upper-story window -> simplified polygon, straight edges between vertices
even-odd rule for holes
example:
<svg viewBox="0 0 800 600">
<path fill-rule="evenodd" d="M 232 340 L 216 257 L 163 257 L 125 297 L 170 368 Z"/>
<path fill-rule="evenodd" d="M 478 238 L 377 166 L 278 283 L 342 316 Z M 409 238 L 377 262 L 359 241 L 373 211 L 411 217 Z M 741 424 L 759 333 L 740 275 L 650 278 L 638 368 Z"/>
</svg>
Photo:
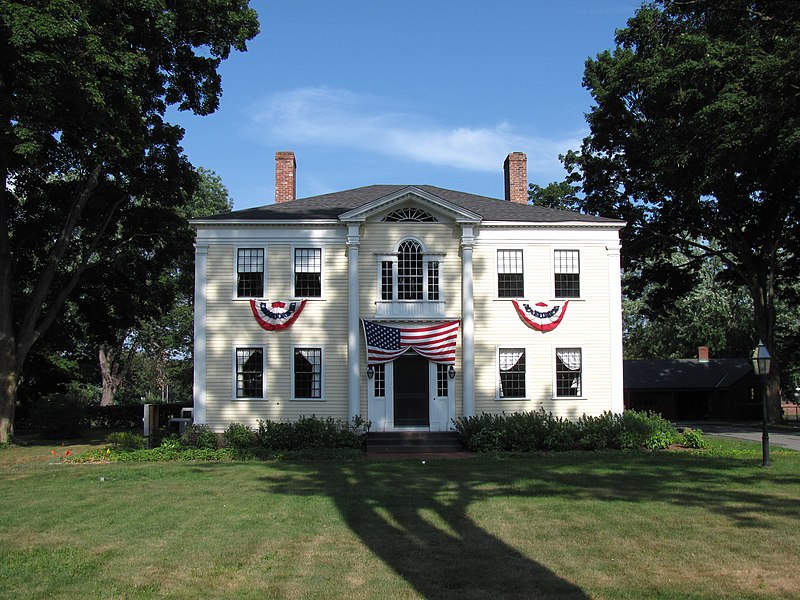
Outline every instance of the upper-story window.
<svg viewBox="0 0 800 600">
<path fill-rule="evenodd" d="M 382 300 L 440 300 L 440 262 L 437 257 L 425 255 L 419 242 L 412 240 L 405 240 L 398 245 L 398 250 L 395 256 L 381 261 L 380 268 L 380 291 Z"/>
<path fill-rule="evenodd" d="M 264 296 L 264 248 L 237 248 L 237 267 L 236 296 L 242 298 L 259 298 Z"/>
<path fill-rule="evenodd" d="M 513 249 L 509 250 L 497 250 L 497 269 L 498 285 L 497 292 L 499 298 L 519 298 L 524 297 L 524 284 L 523 251 L 520 249 Z"/>
<path fill-rule="evenodd" d="M 308 298 L 321 297 L 322 293 L 322 248 L 295 248 L 294 255 L 294 295 L 298 298 Z"/>
<path fill-rule="evenodd" d="M 580 258 L 578 250 L 554 250 L 554 293 L 556 298 L 576 298 L 580 297 Z"/>
</svg>

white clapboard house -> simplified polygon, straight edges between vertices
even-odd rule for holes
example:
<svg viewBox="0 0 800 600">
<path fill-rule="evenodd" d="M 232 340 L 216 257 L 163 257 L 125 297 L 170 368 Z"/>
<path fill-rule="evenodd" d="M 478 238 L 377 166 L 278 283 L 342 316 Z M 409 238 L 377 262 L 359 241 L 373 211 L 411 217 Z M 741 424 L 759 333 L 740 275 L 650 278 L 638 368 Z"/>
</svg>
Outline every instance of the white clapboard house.
<svg viewBox="0 0 800 600">
<path fill-rule="evenodd" d="M 293 152 L 276 153 L 276 203 L 195 220 L 196 256 L 194 420 L 221 432 L 233 421 L 255 426 L 259 420 L 293 420 L 303 415 L 349 419 L 356 415 L 372 421 L 372 431 L 448 430 L 455 418 L 477 414 L 540 410 L 572 419 L 623 409 L 623 378 L 619 232 L 624 222 L 529 205 L 526 156 L 512 152 L 505 161 L 505 200 L 425 185 L 374 185 L 295 200 L 296 163 Z"/>
</svg>

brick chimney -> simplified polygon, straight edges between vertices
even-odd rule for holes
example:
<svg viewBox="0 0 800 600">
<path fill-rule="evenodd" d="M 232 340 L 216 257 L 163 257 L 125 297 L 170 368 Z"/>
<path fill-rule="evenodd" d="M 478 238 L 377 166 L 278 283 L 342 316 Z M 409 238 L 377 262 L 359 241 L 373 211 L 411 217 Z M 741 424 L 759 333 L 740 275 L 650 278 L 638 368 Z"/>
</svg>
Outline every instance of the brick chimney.
<svg viewBox="0 0 800 600">
<path fill-rule="evenodd" d="M 505 199 L 512 202 L 524 204 L 528 204 L 527 156 L 521 152 L 512 152 L 506 158 L 504 164 L 505 186 Z"/>
<path fill-rule="evenodd" d="M 706 346 L 699 346 L 698 349 L 698 362 L 709 362 L 709 348 Z"/>
<path fill-rule="evenodd" d="M 275 172 L 275 202 L 280 203 L 290 201 L 296 199 L 296 162 L 294 152 L 290 151 L 280 151 L 275 154 L 276 167 Z"/>
</svg>

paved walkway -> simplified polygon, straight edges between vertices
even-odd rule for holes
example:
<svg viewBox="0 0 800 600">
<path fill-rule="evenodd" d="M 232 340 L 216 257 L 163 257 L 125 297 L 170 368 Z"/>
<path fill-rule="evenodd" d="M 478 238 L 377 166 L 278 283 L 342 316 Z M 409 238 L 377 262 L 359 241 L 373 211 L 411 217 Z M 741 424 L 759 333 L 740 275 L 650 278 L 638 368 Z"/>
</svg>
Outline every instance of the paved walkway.
<svg viewBox="0 0 800 600">
<path fill-rule="evenodd" d="M 699 422 L 679 422 L 678 427 L 688 427 L 701 429 L 705 435 L 740 439 L 761 442 L 762 434 L 761 425 L 697 421 Z M 770 445 L 785 447 L 794 450 L 800 451 L 800 431 L 768 428 Z"/>
</svg>

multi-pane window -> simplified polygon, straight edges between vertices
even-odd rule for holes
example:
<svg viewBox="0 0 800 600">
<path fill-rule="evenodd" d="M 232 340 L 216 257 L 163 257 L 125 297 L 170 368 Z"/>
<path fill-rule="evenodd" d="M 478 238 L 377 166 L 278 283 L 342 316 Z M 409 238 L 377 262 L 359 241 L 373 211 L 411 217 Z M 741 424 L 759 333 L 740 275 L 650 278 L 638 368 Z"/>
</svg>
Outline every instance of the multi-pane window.
<svg viewBox="0 0 800 600">
<path fill-rule="evenodd" d="M 318 399 L 322 397 L 322 348 L 296 348 L 294 351 L 294 398 L 301 399 Z"/>
<path fill-rule="evenodd" d="M 521 398 L 526 396 L 526 381 L 525 348 L 500 348 L 498 352 L 499 374 L 499 397 L 504 398 Z"/>
<path fill-rule="evenodd" d="M 296 248 L 294 259 L 294 275 L 295 297 L 302 298 L 317 297 L 321 297 L 322 251 L 320 248 Z"/>
<path fill-rule="evenodd" d="M 430 261 L 428 262 L 427 295 L 428 300 L 439 300 L 439 261 Z"/>
<path fill-rule="evenodd" d="M 423 259 L 420 245 L 416 242 L 412 240 L 406 240 L 399 245 L 398 252 L 398 300 L 421 300 L 423 297 Z"/>
<path fill-rule="evenodd" d="M 575 298 L 580 296 L 580 259 L 578 250 L 554 250 L 554 292 L 556 297 L 561 298 Z"/>
<path fill-rule="evenodd" d="M 393 300 L 393 261 L 381 261 L 381 300 Z"/>
<path fill-rule="evenodd" d="M 449 386 L 448 365 L 442 364 L 437 364 L 437 397 L 446 397 L 449 393 Z"/>
<path fill-rule="evenodd" d="M 259 298 L 264 296 L 264 248 L 238 248 L 237 253 L 237 297 L 250 298 Z"/>
<path fill-rule="evenodd" d="M 429 254 L 425 253 L 420 243 L 414 240 L 404 240 L 399 245 L 396 253 L 378 257 L 379 297 L 381 301 L 438 301 L 442 299 L 441 279 L 442 255 Z"/>
<path fill-rule="evenodd" d="M 374 397 L 385 397 L 386 393 L 385 364 L 378 364 L 373 366 L 373 375 Z"/>
<path fill-rule="evenodd" d="M 524 297 L 523 250 L 497 250 L 497 259 L 498 293 L 498 298 L 517 298 Z"/>
<path fill-rule="evenodd" d="M 576 397 L 582 395 L 582 353 L 580 348 L 558 348 L 556 351 L 556 397 Z"/>
<path fill-rule="evenodd" d="M 236 348 L 236 398 L 264 398 L 264 370 L 263 349 L 259 347 L 250 347 L 246 348 Z"/>
</svg>

